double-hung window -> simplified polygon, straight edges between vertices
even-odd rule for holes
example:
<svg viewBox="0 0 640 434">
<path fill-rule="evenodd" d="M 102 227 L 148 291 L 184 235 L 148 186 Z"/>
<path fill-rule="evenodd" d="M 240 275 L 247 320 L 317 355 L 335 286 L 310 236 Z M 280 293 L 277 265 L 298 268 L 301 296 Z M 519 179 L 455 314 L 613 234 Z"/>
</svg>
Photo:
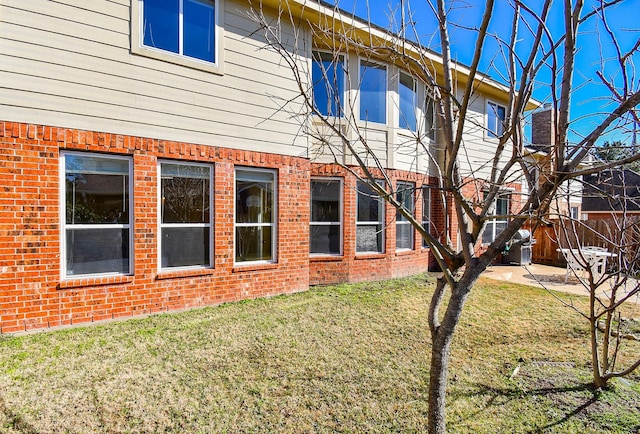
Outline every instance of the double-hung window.
<svg viewBox="0 0 640 434">
<path fill-rule="evenodd" d="M 344 86 L 345 77 L 344 62 L 343 56 L 322 52 L 313 52 L 312 74 L 314 106 L 323 116 L 342 116 L 343 112 Z"/>
<path fill-rule="evenodd" d="M 414 230 L 413 226 L 405 216 L 398 211 L 396 214 L 396 249 L 401 250 L 409 250 L 414 248 Z M 413 215 L 414 213 L 414 199 L 415 185 L 412 183 L 399 181 L 397 182 L 396 195 L 396 200 L 401 203 L 404 209 L 408 211 Z"/>
<path fill-rule="evenodd" d="M 575 206 L 570 206 L 569 212 L 570 218 L 574 220 L 578 220 L 579 216 L 579 207 Z"/>
<path fill-rule="evenodd" d="M 61 225 L 63 242 L 62 253 L 62 278 L 91 275 L 118 274 L 131 274 L 132 268 L 131 179 L 130 158 L 68 152 L 63 152 L 61 156 L 61 189 L 63 224 Z"/>
<path fill-rule="evenodd" d="M 495 200 L 495 204 L 492 212 L 488 214 L 489 219 L 487 222 L 482 237 L 482 243 L 489 244 L 493 242 L 496 238 L 506 227 L 509 221 L 510 203 L 511 195 L 508 193 L 499 193 Z"/>
<path fill-rule="evenodd" d="M 504 132 L 504 122 L 506 118 L 506 108 L 503 106 L 493 102 L 489 101 L 487 104 L 487 133 L 489 137 L 494 138 L 500 137 Z"/>
<path fill-rule="evenodd" d="M 428 95 L 425 102 L 425 128 L 426 136 L 433 141 L 436 139 L 436 120 L 435 101 L 432 96 Z"/>
<path fill-rule="evenodd" d="M 423 227 L 427 233 L 431 234 L 431 187 L 425 186 L 422 189 L 422 223 Z M 428 247 L 426 240 L 423 240 L 423 247 Z"/>
<path fill-rule="evenodd" d="M 216 63 L 216 0 L 140 0 L 142 10 L 141 17 L 141 41 L 143 46 L 211 63 Z"/>
<path fill-rule="evenodd" d="M 210 166 L 172 162 L 160 162 L 160 169 L 160 263 L 162 268 L 185 267 L 211 267 L 212 238 L 211 233 L 211 200 L 212 170 Z"/>
<path fill-rule="evenodd" d="M 356 253 L 380 253 L 384 252 L 384 200 L 366 183 L 360 181 L 356 184 L 358 193 L 357 200 L 356 244 Z M 376 181 L 382 186 L 384 181 Z"/>
<path fill-rule="evenodd" d="M 417 95 L 416 80 L 407 74 L 400 72 L 399 77 L 399 128 L 416 131 L 417 123 Z"/>
<path fill-rule="evenodd" d="M 387 73 L 385 66 L 363 60 L 360 63 L 360 85 L 359 89 L 360 109 L 360 119 L 367 122 L 386 123 Z"/>
<path fill-rule="evenodd" d="M 236 199 L 235 220 L 235 263 L 264 261 L 269 262 L 275 261 L 276 236 L 276 171 L 245 168 L 237 168 L 236 173 L 236 190 L 235 195 Z"/>
<path fill-rule="evenodd" d="M 311 179 L 311 186 L 310 254 L 340 255 L 342 251 L 342 184 L 340 180 L 334 179 Z"/>
</svg>

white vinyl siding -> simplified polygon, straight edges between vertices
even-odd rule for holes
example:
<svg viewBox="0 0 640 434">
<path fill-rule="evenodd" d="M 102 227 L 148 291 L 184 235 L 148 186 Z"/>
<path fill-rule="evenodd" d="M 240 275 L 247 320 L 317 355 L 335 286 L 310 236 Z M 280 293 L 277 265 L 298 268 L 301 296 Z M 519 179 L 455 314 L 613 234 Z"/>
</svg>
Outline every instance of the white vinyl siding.
<svg viewBox="0 0 640 434">
<path fill-rule="evenodd" d="M 0 7 L 0 99 L 3 103 L 3 116 L 5 120 L 82 129 L 201 144 L 298 156 L 306 152 L 307 140 L 299 135 L 299 122 L 279 110 L 274 98 L 291 99 L 296 89 L 290 69 L 282 65 L 278 54 L 258 49 L 264 44 L 253 34 L 257 25 L 247 16 L 247 5 L 227 1 L 223 21 L 225 28 L 220 37 L 220 52 L 224 54 L 224 76 L 131 53 L 130 0 L 115 2 L 53 2 L 41 0 L 3 0 Z"/>
</svg>

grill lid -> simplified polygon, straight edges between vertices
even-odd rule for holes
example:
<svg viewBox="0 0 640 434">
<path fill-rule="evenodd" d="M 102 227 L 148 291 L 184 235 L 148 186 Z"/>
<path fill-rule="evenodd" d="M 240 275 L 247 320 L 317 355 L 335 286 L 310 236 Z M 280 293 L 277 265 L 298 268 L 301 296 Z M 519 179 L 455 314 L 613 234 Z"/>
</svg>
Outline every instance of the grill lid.
<svg viewBox="0 0 640 434">
<path fill-rule="evenodd" d="M 525 229 L 520 229 L 514 234 L 513 239 L 515 241 L 521 241 L 525 242 L 529 240 L 531 236 L 530 231 Z"/>
</svg>

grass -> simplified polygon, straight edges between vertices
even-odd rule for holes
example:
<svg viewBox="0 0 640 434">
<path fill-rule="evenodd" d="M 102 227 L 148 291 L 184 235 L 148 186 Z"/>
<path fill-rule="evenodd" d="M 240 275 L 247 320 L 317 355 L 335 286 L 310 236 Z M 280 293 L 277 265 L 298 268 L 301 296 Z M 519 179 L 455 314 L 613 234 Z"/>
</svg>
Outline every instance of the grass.
<svg viewBox="0 0 640 434">
<path fill-rule="evenodd" d="M 187 433 L 240 432 L 423 432 L 426 426 L 429 338 L 426 317 L 433 281 L 423 276 L 383 282 L 315 288 L 308 292 L 97 326 L 18 336 L 0 337 L 0 433 L 113 433 L 164 432 Z M 640 431 L 640 375 L 614 382 L 610 390 L 594 391 L 588 385 L 590 379 L 586 327 L 571 310 L 567 309 L 542 290 L 483 279 L 475 287 L 454 342 L 448 399 L 449 432 L 532 432 L 627 433 Z M 640 355 L 640 345 L 630 342 L 624 350 Z"/>
</svg>

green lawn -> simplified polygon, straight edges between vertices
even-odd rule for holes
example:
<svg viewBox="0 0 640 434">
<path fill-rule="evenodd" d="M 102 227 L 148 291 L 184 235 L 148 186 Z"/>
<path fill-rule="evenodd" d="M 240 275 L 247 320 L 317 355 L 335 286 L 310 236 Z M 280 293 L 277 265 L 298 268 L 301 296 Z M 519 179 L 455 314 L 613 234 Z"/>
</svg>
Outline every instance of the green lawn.
<svg viewBox="0 0 640 434">
<path fill-rule="evenodd" d="M 430 345 L 426 316 L 433 280 L 423 276 L 384 282 L 316 288 L 302 293 L 102 325 L 11 337 L 0 337 L 0 433 L 97 433 L 142 432 L 206 433 L 221 432 L 424 432 L 426 425 L 426 401 Z M 589 355 L 586 344 L 586 327 L 575 314 L 542 290 L 482 279 L 474 289 L 454 343 L 448 400 L 449 432 L 507 433 L 518 432 L 600 433 L 605 432 L 636 433 L 640 428 L 640 375 L 615 383 L 611 390 L 595 392 L 589 388 Z M 625 350 L 639 356 L 640 345 L 630 342 Z"/>
</svg>

